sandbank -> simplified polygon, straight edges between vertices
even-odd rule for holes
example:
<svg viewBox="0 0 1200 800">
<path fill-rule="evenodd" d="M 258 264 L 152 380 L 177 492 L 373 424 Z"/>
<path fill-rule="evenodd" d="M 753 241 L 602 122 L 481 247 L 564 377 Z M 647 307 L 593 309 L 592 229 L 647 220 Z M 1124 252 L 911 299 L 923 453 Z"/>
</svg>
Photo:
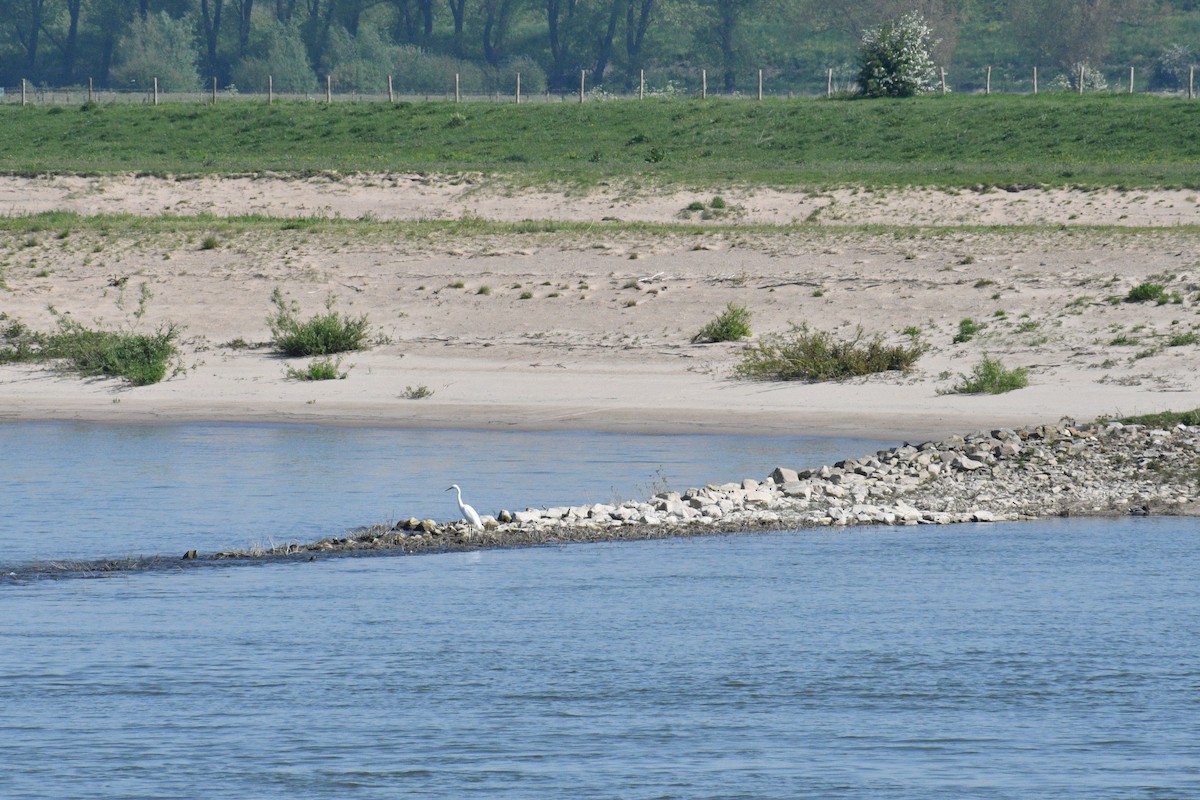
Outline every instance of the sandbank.
<svg viewBox="0 0 1200 800">
<path fill-rule="evenodd" d="M 795 192 L 761 189 L 724 192 L 729 211 L 706 220 L 684 209 L 711 191 L 628 195 L 602 189 L 581 197 L 546 192 L 512 193 L 473 179 L 406 176 L 343 176 L 292 181 L 276 177 L 172 179 L 56 176 L 0 179 L 0 213 L 13 215 L 60 209 L 92 214 L 339 217 L 382 221 L 471 217 L 595 222 L 594 227 L 571 232 L 465 236 L 390 234 L 386 225 L 336 231 L 272 231 L 249 225 L 206 247 L 194 235 L 159 231 L 116 234 L 84 227 L 62 238 L 6 232 L 0 311 L 36 329 L 51 329 L 57 315 L 128 330 L 179 325 L 183 351 L 177 374 L 158 385 L 132 388 L 114 380 L 83 380 L 30 364 L 0 366 L 0 420 L 72 420 L 110 422 L 244 421 L 333 425 L 853 436 L 918 441 L 971 430 L 1200 407 L 1200 346 L 1170 344 L 1199 329 L 1197 199 L 1186 192 L 957 191 Z M 692 335 L 731 302 L 749 308 L 756 338 L 781 333 L 797 322 L 851 337 L 858 329 L 899 342 L 914 328 L 931 348 L 912 371 L 838 383 L 757 383 L 731 377 L 745 343 L 693 344 Z M 305 382 L 288 379 L 286 369 L 308 361 L 279 359 L 269 346 L 270 295 L 277 288 L 307 316 L 332 307 L 371 321 L 373 347 L 343 357 L 344 380 Z M 1030 370 L 1030 387 L 996 397 L 945 394 L 984 354 Z M 1165 284 L 1180 303 L 1121 303 L 1130 288 L 1149 279 Z M 984 325 L 970 342 L 953 342 L 964 317 Z M 638 229 L 613 221 L 688 224 L 690 229 Z M 903 226 L 868 230 L 849 223 Z"/>
</svg>

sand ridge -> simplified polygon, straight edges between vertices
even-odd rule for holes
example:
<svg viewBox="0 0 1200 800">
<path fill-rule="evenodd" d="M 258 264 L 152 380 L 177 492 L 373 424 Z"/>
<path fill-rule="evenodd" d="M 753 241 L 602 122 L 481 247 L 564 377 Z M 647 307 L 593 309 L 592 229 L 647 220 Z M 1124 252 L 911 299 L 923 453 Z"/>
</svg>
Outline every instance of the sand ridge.
<svg viewBox="0 0 1200 800">
<path fill-rule="evenodd" d="M 722 194 L 728 208 L 707 221 L 683 209 L 694 199 L 709 203 L 712 191 L 638 195 L 509 193 L 459 177 L 378 176 L 169 180 L 158 178 L 56 176 L 0 179 L 0 213 L 22 214 L 54 209 L 109 213 L 304 216 L 386 219 L 456 218 L 589 220 L 597 225 L 582 231 L 457 237 L 432 232 L 415 237 L 368 230 L 222 232 L 215 248 L 178 232 L 117 235 L 80 228 L 63 239 L 4 233 L 0 242 L 7 255 L 0 311 L 38 329 L 54 326 L 53 310 L 82 321 L 141 330 L 172 322 L 184 330 L 183 371 L 162 384 L 132 389 L 114 381 L 81 380 L 34 366 L 0 366 L 0 419 L 247 420 L 330 424 L 867 435 L 916 440 L 986 427 L 1200 406 L 1200 346 L 1168 344 L 1200 326 L 1200 253 L 1192 226 L 1199 220 L 1195 198 L 1184 192 L 937 192 L 929 190 L 815 194 L 761 190 Z M 693 344 L 691 336 L 730 302 L 750 308 L 756 336 L 772 335 L 801 322 L 849 337 L 858 328 L 902 342 L 905 328 L 917 329 L 932 348 L 912 372 L 827 384 L 745 382 L 730 377 L 744 344 Z M 375 345 L 343 359 L 346 380 L 309 383 L 286 379 L 287 362 L 267 348 L 271 292 L 278 287 L 308 315 L 322 311 L 329 297 L 343 313 L 368 315 Z M 1030 387 L 997 397 L 942 394 L 986 353 L 1031 370 Z M 949 225 L 1063 223 L 1063 228 L 866 231 L 846 226 L 868 213 L 885 222 Z M 1116 303 L 1138 282 L 1161 280 L 1181 303 Z M 695 223 L 696 231 L 633 231 L 605 219 Z M 953 343 L 960 320 L 970 317 L 984 326 L 970 342 Z M 743 227 L 812 218 L 816 224 L 772 229 Z M 1079 228 L 1080 223 L 1118 226 L 1108 231 Z M 409 399 L 422 386 L 433 395 Z"/>
<path fill-rule="evenodd" d="M 718 190 L 638 189 L 620 182 L 583 191 L 515 190 L 502 179 L 486 179 L 480 175 L 346 174 L 332 173 L 301 178 L 277 175 L 218 176 L 48 175 L 36 177 L 0 176 L 0 214 L 8 215 L 70 210 L 81 214 L 103 213 L 236 216 L 254 214 L 281 217 L 329 217 L 349 219 L 405 220 L 477 218 L 506 221 L 535 220 L 657 222 L 699 221 L 705 212 L 685 210 L 694 202 L 708 206 L 719 195 L 726 208 L 707 211 L 708 223 L 732 222 L 756 225 L 790 225 L 807 222 L 828 225 L 1108 225 L 1142 227 L 1170 227 L 1200 224 L 1200 193 L 1191 190 L 1045 189 L 1015 186 L 956 189 L 926 188 L 874 189 L 846 188 L 814 190 L 761 187 L 730 187 Z"/>
</svg>

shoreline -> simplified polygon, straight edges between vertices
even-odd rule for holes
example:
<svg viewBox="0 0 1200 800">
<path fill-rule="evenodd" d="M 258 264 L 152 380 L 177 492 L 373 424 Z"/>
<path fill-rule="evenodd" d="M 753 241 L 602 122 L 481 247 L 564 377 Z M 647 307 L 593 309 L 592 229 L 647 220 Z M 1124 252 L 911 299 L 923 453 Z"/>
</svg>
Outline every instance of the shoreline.
<svg viewBox="0 0 1200 800">
<path fill-rule="evenodd" d="M 794 530 L 828 527 L 947 525 L 1045 519 L 1068 516 L 1103 517 L 1163 515 L 1200 516 L 1200 426 L 1177 425 L 1168 430 L 1139 425 L 1097 421 L 1005 429 L 894 447 L 801 472 L 778 466 L 767 478 L 656 494 L 652 499 L 500 512 L 497 518 L 484 516 L 482 530 L 461 521 L 449 522 L 412 518 L 387 525 L 376 525 L 306 543 L 292 543 L 250 550 L 203 553 L 191 549 L 180 558 L 159 556 L 38 563 L 0 576 L 2 583 L 50 577 L 91 577 L 102 574 L 274 561 L 317 561 L 327 557 L 413 554 Z"/>
<path fill-rule="evenodd" d="M 319 410 L 273 408 L 256 410 L 241 404 L 224 405 L 210 400 L 203 404 L 148 408 L 107 407 L 85 402 L 59 402 L 52 408 L 25 406 L 0 410 L 0 424 L 41 423 L 148 426 L 196 424 L 286 426 L 405 430 L 455 430 L 553 433 L 558 432 L 640 435 L 715 435 L 719 436 L 836 438 L 903 442 L 932 440 L 960 431 L 1031 424 L 1036 415 L 1019 412 L 1006 414 L 862 413 L 841 412 L 825 407 L 792 411 L 777 410 L 744 411 L 662 408 L 613 409 L 600 407 L 557 409 L 550 416 L 531 406 L 444 406 L 403 414 L 344 406 Z"/>
</svg>

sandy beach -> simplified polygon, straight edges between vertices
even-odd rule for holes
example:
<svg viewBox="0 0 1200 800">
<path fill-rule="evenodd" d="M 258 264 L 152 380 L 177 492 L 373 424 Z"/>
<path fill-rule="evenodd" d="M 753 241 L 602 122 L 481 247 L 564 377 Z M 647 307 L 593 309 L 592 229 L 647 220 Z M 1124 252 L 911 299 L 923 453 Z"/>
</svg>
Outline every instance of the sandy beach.
<svg viewBox="0 0 1200 800">
<path fill-rule="evenodd" d="M 220 232 L 215 245 L 194 234 L 147 232 L 126 235 L 82 228 L 65 236 L 4 233 L 0 312 L 37 329 L 53 329 L 56 313 L 90 324 L 149 331 L 173 323 L 182 330 L 183 355 L 176 375 L 155 386 L 132 388 L 114 380 L 84 380 L 29 364 L 0 366 L 0 420 L 144 421 L 214 420 L 360 425 L 873 436 L 917 441 L 974 429 L 1200 407 L 1200 345 L 1184 343 L 1199 328 L 1200 250 L 1195 232 L 1178 226 L 1200 224 L 1200 205 L 1190 192 L 979 191 L 795 192 L 762 189 L 724 192 L 725 209 L 711 209 L 712 191 L 632 192 L 603 188 L 582 196 L 513 190 L 469 176 L 390 176 L 325 176 L 296 181 L 267 176 L 179 181 L 133 176 L 0 178 L 0 213 L 12 216 L 60 209 L 88 214 L 319 217 L 378 220 L 564 220 L 596 223 L 579 231 L 454 237 L 430 228 L 367 226 L 363 229 Z M 755 338 L 782 333 L 798 322 L 849 337 L 858 328 L 900 342 L 913 327 L 931 347 L 914 370 L 839 383 L 756 383 L 732 378 L 745 343 L 697 344 L 690 338 L 731 302 L 750 309 Z M 343 359 L 344 381 L 302 382 L 285 376 L 291 362 L 272 353 L 267 321 L 275 288 L 300 306 L 302 318 L 332 308 L 370 320 L 373 346 Z M 944 394 L 986 354 L 1031 370 L 1029 387 L 996 397 Z M 1120 303 L 1133 285 L 1160 282 L 1181 302 Z M 983 326 L 970 342 L 953 342 L 964 317 Z M 646 231 L 618 221 L 686 224 L 690 227 Z M 865 229 L 850 223 L 942 227 Z M 710 211 L 685 210 L 695 200 Z"/>
</svg>

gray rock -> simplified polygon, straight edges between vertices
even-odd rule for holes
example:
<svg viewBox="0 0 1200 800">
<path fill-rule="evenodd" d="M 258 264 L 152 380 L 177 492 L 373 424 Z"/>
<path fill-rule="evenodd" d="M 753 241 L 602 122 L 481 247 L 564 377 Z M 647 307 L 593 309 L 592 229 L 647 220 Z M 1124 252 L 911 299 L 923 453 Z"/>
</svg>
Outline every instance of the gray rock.
<svg viewBox="0 0 1200 800">
<path fill-rule="evenodd" d="M 791 483 L 799 482 L 799 476 L 797 471 L 786 468 L 778 467 L 771 473 L 771 478 L 776 484 L 785 485 Z"/>
</svg>

